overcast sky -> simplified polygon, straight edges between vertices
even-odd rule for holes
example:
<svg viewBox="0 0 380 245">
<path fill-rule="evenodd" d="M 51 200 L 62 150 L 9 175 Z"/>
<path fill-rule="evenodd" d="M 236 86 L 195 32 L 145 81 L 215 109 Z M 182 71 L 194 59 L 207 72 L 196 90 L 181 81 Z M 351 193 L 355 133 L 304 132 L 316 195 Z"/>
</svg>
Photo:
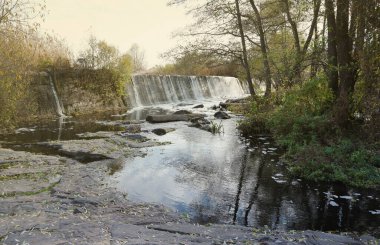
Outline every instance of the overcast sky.
<svg viewBox="0 0 380 245">
<path fill-rule="evenodd" d="M 190 17 L 185 15 L 185 9 L 181 7 L 171 7 L 167 6 L 168 0 L 46 0 L 47 8 L 49 12 L 42 26 L 44 30 L 51 33 L 53 32 L 60 37 L 65 39 L 69 47 L 73 50 L 75 54 L 86 47 L 86 42 L 92 33 L 99 39 L 104 40 L 115 46 L 122 52 L 127 51 L 133 43 L 136 43 L 145 50 L 146 59 L 149 67 L 159 64 L 165 63 L 165 61 L 160 59 L 159 55 L 175 45 L 174 40 L 171 39 L 172 32 L 178 30 L 190 23 Z"/>
</svg>

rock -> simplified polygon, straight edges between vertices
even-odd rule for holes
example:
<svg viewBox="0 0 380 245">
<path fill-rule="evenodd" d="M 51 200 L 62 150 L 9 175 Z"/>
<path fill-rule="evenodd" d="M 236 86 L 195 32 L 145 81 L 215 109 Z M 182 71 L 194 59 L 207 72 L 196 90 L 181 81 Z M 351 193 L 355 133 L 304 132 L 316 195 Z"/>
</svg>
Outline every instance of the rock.
<svg viewBox="0 0 380 245">
<path fill-rule="evenodd" d="M 187 110 L 180 110 L 175 112 L 172 114 L 177 115 L 192 114 L 193 113 Z"/>
<path fill-rule="evenodd" d="M 89 198 L 85 198 L 77 197 L 79 198 L 75 198 L 71 201 L 72 203 L 72 204 L 80 206 L 90 205 L 97 206 L 100 204 L 96 201 L 92 200 Z"/>
<path fill-rule="evenodd" d="M 140 133 L 141 131 L 141 125 L 137 124 L 129 124 L 131 125 L 127 125 L 125 128 L 125 132 L 128 133 Z"/>
<path fill-rule="evenodd" d="M 217 110 L 219 107 L 216 105 L 214 105 L 210 108 L 213 110 Z"/>
<path fill-rule="evenodd" d="M 181 103 L 177 104 L 178 107 L 189 106 L 194 104 L 184 103 Z"/>
<path fill-rule="evenodd" d="M 193 107 L 195 109 L 204 108 L 204 105 L 202 104 L 200 104 Z"/>
<path fill-rule="evenodd" d="M 140 124 L 144 123 L 144 120 L 129 120 L 124 122 L 125 125 L 136 124 Z"/>
<path fill-rule="evenodd" d="M 190 123 L 189 127 L 195 127 L 206 131 L 211 132 L 211 128 L 210 124 L 212 124 L 207 119 L 201 118 L 195 118 L 190 120 L 191 121 L 191 125 Z"/>
<path fill-rule="evenodd" d="M 210 124 L 210 121 L 202 117 L 198 117 L 200 118 L 193 118 L 189 121 L 193 124 Z"/>
<path fill-rule="evenodd" d="M 80 214 L 84 212 L 80 210 L 81 209 L 76 208 L 73 210 L 73 214 Z"/>
<path fill-rule="evenodd" d="M 214 116 L 215 118 L 220 119 L 230 119 L 231 117 L 226 113 L 222 111 L 219 111 L 215 113 Z"/>
<path fill-rule="evenodd" d="M 358 245 L 362 244 L 361 242 L 347 236 L 345 236 L 334 234 L 327 233 L 316 231 L 305 231 L 303 235 L 304 237 L 304 244 L 323 245 L 332 245 L 343 244 Z"/>
<path fill-rule="evenodd" d="M 220 109 L 221 108 L 227 109 L 228 104 L 223 102 L 220 102 L 219 107 L 220 105 Z"/>
<path fill-rule="evenodd" d="M 188 121 L 194 118 L 206 117 L 202 114 L 174 114 L 170 115 L 148 115 L 145 120 L 151 123 L 161 123 L 179 121 Z"/>
<path fill-rule="evenodd" d="M 139 134 L 127 134 L 123 135 L 123 136 L 131 140 L 134 140 L 142 142 L 148 141 L 148 139 L 146 137 Z"/>
<path fill-rule="evenodd" d="M 152 132 L 157 135 L 161 136 L 166 134 L 175 130 L 176 129 L 170 128 L 156 128 L 158 129 L 153 129 Z"/>
</svg>

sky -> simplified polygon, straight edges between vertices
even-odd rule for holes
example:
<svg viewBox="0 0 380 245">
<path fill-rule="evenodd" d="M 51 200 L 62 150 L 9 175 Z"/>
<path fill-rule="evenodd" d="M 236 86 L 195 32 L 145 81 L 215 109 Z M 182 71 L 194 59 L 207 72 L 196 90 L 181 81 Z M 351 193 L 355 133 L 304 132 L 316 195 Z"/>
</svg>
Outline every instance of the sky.
<svg viewBox="0 0 380 245">
<path fill-rule="evenodd" d="M 130 48 L 132 44 L 137 43 L 145 52 L 146 62 L 148 67 L 168 63 L 159 57 L 160 54 L 175 46 L 175 41 L 172 37 L 172 33 L 179 30 L 187 25 L 191 23 L 191 17 L 186 15 L 186 11 L 183 7 L 177 6 L 167 6 L 168 0 L 46 0 L 46 5 L 48 12 L 42 27 L 47 33 L 53 33 L 59 37 L 64 39 L 69 47 L 73 50 L 75 55 L 85 48 L 90 35 L 93 34 L 98 40 L 104 40 L 108 43 L 118 48 L 121 52 L 125 52 Z"/>
</svg>

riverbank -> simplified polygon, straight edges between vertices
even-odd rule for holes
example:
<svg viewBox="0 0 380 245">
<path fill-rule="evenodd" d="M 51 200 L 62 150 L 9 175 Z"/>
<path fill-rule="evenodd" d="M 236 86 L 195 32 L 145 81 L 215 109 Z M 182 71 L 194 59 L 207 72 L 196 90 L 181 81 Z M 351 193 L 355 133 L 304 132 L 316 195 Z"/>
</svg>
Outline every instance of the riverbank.
<svg viewBox="0 0 380 245">
<path fill-rule="evenodd" d="M 378 119 L 378 112 L 374 112 L 370 115 L 366 115 L 358 111 L 351 114 L 345 125 L 341 125 L 337 123 L 338 118 L 334 116 L 334 96 L 327 86 L 327 82 L 322 78 L 306 81 L 303 86 L 296 86 L 286 91 L 276 91 L 269 97 L 256 98 L 249 102 L 248 110 L 245 111 L 246 118 L 239 126 L 244 135 L 269 134 L 275 138 L 278 145 L 283 148 L 290 172 L 297 178 L 316 183 L 341 183 L 347 186 L 359 188 L 380 190 L 380 163 Z"/>
<path fill-rule="evenodd" d="M 245 244 L 268 243 L 297 244 L 301 243 L 312 244 L 365 244 L 376 240 L 372 237 L 349 234 L 331 234 L 315 231 L 297 231 L 287 232 L 234 225 L 222 225 L 214 224 L 200 225 L 192 223 L 181 214 L 159 205 L 135 203 L 128 200 L 128 195 L 115 189 L 110 180 L 110 173 L 122 168 L 126 160 L 145 155 L 147 147 L 156 147 L 162 145 L 160 141 L 136 136 L 127 138 L 118 132 L 100 132 L 80 135 L 83 139 L 47 142 L 44 147 L 52 147 L 57 151 L 46 155 L 37 154 L 0 148 L 1 185 L 0 214 L 0 236 L 4 244 L 17 244 L 25 242 L 32 244 L 55 244 L 67 242 L 77 244 L 118 244 L 127 242 L 134 244 Z M 83 159 L 74 160 L 77 155 L 87 156 L 91 161 L 86 164 L 80 163 Z M 129 125 L 129 130 L 134 131 L 139 124 Z"/>
</svg>

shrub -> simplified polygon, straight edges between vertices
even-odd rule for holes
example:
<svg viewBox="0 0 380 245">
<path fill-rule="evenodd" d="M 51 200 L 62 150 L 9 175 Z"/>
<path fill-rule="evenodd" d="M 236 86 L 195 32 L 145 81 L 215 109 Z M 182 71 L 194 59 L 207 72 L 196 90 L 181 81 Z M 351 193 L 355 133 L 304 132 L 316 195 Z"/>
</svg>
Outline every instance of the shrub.
<svg viewBox="0 0 380 245">
<path fill-rule="evenodd" d="M 380 186 L 380 158 L 376 144 L 368 145 L 363 144 L 357 136 L 360 132 L 356 132 L 350 137 L 342 138 L 342 132 L 332 121 L 330 114 L 333 100 L 333 95 L 327 85 L 327 80 L 323 76 L 297 86 L 286 92 L 279 91 L 270 98 L 259 98 L 252 102 L 250 112 L 239 127 L 245 134 L 272 133 L 278 143 L 286 149 L 286 156 L 289 161 L 290 171 L 293 175 L 312 181 L 339 182 L 358 187 L 375 187 Z"/>
<path fill-rule="evenodd" d="M 354 143 L 347 139 L 345 139 L 338 142 L 337 144 L 329 146 L 323 146 L 319 144 L 311 144 L 298 149 L 298 150 L 293 156 L 295 160 L 290 165 L 291 172 L 296 176 L 312 181 L 329 181 L 340 182 L 351 186 L 362 187 L 376 187 L 380 185 L 380 155 L 374 150 L 367 149 L 363 145 Z"/>
</svg>

